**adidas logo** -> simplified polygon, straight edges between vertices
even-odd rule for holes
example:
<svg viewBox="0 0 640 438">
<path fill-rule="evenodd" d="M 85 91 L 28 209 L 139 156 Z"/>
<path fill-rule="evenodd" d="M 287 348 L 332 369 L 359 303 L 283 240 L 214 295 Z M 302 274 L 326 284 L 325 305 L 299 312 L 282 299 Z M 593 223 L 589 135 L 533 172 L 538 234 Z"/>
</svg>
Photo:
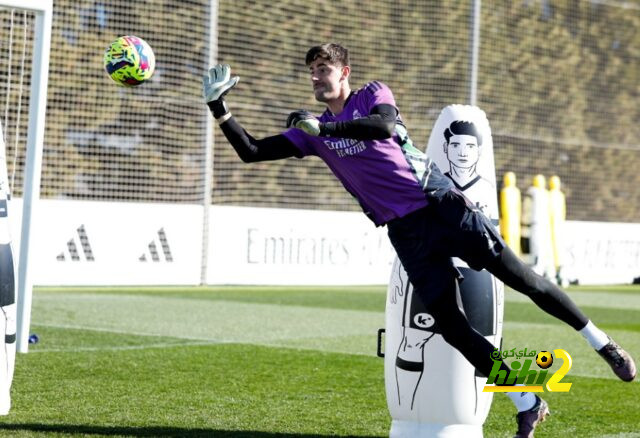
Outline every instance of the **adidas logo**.
<svg viewBox="0 0 640 438">
<path fill-rule="evenodd" d="M 159 253 L 158 246 L 162 251 L 162 253 L 166 262 L 173 262 L 171 251 L 165 232 L 163 228 L 160 228 L 157 233 L 157 240 L 154 238 L 148 245 L 148 252 L 143 253 L 139 258 L 139 261 L 143 262 L 147 262 L 149 260 L 147 256 L 150 256 L 151 261 L 156 262 L 160 262 L 161 258 Z"/>
<path fill-rule="evenodd" d="M 82 250 L 85 260 L 91 262 L 95 261 L 95 260 L 85 227 L 83 223 L 77 230 L 77 235 L 70 239 L 67 243 L 67 250 L 60 253 L 56 258 L 59 261 L 66 261 L 68 255 L 71 261 L 80 261 L 81 257 L 78 248 Z"/>
</svg>

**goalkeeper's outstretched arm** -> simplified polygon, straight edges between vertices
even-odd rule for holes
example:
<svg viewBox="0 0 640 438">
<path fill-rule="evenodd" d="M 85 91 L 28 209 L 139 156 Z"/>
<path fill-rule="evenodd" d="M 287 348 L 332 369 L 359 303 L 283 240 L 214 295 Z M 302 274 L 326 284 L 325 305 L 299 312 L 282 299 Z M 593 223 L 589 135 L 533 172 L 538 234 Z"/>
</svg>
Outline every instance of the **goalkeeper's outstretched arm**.
<svg viewBox="0 0 640 438">
<path fill-rule="evenodd" d="M 243 161 L 247 163 L 287 158 L 300 155 L 299 151 L 288 138 L 281 134 L 256 140 L 240 125 L 235 118 L 231 116 L 220 124 L 221 129 L 227 139 L 235 149 L 238 155 Z"/>
<path fill-rule="evenodd" d="M 296 156 L 300 156 L 300 152 L 289 139 L 282 135 L 277 135 L 257 140 L 250 135 L 231 114 L 226 105 L 224 97 L 238 82 L 238 76 L 231 78 L 229 65 L 217 65 L 209 70 L 209 74 L 203 77 L 203 93 L 207 104 L 225 136 L 242 160 L 246 163 L 270 160 L 274 160 Z"/>
<path fill-rule="evenodd" d="M 209 74 L 203 77 L 203 93 L 207 104 L 226 137 L 244 162 L 254 162 L 302 156 L 300 150 L 285 136 L 281 134 L 257 140 L 250 135 L 231 114 L 227 107 L 224 97 L 237 83 L 240 77 L 230 77 L 230 66 L 219 64 L 209 70 Z M 352 120 L 322 123 L 307 111 L 301 110 L 292 112 L 287 119 L 286 126 L 300 129 L 313 136 L 347 138 L 363 140 L 383 139 L 391 137 L 394 133 L 398 112 L 394 106 L 386 104 L 381 104 L 374 107 L 370 114 Z"/>
</svg>

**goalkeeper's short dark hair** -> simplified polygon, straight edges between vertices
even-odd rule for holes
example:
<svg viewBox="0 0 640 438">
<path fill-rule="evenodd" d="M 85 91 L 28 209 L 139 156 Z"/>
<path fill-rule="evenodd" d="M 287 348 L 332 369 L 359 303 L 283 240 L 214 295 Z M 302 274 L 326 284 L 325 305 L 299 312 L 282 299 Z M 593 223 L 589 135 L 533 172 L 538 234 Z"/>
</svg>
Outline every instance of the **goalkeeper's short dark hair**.
<svg viewBox="0 0 640 438">
<path fill-rule="evenodd" d="M 348 66 L 350 65 L 348 49 L 336 43 L 326 43 L 321 45 L 315 46 L 308 50 L 305 60 L 306 65 L 310 65 L 314 61 L 319 58 L 323 58 L 332 64 L 339 64 L 343 66 Z"/>
</svg>

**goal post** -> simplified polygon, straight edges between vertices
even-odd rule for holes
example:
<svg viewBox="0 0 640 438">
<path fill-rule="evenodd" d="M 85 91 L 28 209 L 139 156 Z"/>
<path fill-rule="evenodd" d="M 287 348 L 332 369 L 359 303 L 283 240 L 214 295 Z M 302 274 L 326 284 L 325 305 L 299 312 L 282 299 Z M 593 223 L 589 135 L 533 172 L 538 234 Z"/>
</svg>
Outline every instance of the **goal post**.
<svg viewBox="0 0 640 438">
<path fill-rule="evenodd" d="M 45 117 L 47 102 L 47 90 L 53 7 L 53 0 L 0 0 L 0 8 L 28 12 L 34 16 L 34 33 L 28 119 L 27 126 L 25 167 L 24 171 L 22 219 L 20 235 L 20 245 L 18 265 L 17 294 L 17 351 L 25 354 L 28 350 L 28 342 L 30 322 L 33 284 L 30 268 L 32 218 L 35 213 L 40 195 L 40 187 L 45 126 Z"/>
</svg>

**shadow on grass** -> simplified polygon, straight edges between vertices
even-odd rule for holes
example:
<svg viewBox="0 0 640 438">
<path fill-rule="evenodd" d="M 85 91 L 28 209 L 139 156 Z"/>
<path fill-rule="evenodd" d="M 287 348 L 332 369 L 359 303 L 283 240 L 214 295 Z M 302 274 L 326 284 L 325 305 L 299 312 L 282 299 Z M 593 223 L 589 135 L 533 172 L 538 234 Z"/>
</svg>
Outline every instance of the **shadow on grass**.
<svg viewBox="0 0 640 438">
<path fill-rule="evenodd" d="M 31 423 L 17 424 L 0 424 L 0 431 L 25 431 L 61 434 L 67 434 L 71 436 L 114 436 L 137 437 L 199 437 L 266 438 L 282 437 L 287 438 L 322 438 L 335 437 L 340 435 L 301 434 L 293 433 L 277 433 L 254 431 L 236 431 L 209 429 L 196 429 L 164 427 L 91 426 L 87 425 L 56 425 Z"/>
</svg>

